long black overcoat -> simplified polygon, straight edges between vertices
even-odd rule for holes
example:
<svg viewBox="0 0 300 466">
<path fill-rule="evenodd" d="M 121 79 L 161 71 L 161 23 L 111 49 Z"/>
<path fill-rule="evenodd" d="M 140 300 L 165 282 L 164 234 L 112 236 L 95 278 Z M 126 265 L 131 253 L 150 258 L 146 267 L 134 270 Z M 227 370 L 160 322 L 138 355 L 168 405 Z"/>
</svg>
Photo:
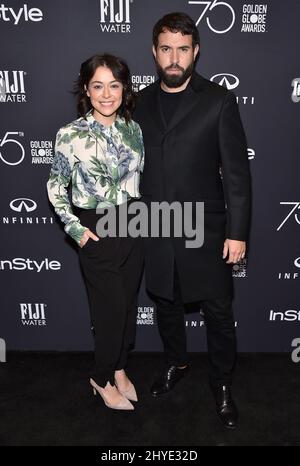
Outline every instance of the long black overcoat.
<svg viewBox="0 0 300 466">
<path fill-rule="evenodd" d="M 194 72 L 175 113 L 167 126 L 164 120 L 159 97 L 160 85 L 158 81 L 139 92 L 137 107 L 133 118 L 142 128 L 145 147 L 145 165 L 141 180 L 140 189 L 145 202 L 157 201 L 180 202 L 204 202 L 204 245 L 199 248 L 186 248 L 186 238 L 150 238 L 145 240 L 146 285 L 148 290 L 156 295 L 171 299 L 173 295 L 173 270 L 175 261 L 178 270 L 183 300 L 189 302 L 224 297 L 232 294 L 232 268 L 222 257 L 223 245 L 226 238 L 240 240 L 246 240 L 248 236 L 250 212 L 250 178 L 246 139 L 234 93 L 206 79 Z"/>
</svg>

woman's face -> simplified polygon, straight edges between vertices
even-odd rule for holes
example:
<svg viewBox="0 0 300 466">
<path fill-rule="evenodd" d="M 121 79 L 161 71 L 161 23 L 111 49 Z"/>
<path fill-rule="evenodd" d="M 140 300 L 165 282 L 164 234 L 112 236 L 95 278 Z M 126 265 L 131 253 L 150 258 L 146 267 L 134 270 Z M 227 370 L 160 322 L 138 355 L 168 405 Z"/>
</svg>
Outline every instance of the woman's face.
<svg viewBox="0 0 300 466">
<path fill-rule="evenodd" d="M 122 103 L 123 86 L 121 82 L 117 81 L 113 75 L 110 69 L 104 66 L 99 66 L 96 70 L 94 75 L 90 81 L 87 88 L 87 94 L 90 98 L 91 104 L 94 109 L 93 114 L 96 120 L 100 121 L 103 125 L 109 125 L 115 120 L 117 112 Z"/>
</svg>

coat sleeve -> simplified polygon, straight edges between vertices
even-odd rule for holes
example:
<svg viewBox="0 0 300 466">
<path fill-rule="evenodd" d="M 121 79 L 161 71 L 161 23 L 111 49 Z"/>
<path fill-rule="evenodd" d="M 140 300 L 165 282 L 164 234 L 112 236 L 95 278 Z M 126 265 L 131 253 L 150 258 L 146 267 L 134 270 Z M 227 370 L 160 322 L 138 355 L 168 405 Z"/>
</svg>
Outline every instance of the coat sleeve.
<svg viewBox="0 0 300 466">
<path fill-rule="evenodd" d="M 235 94 L 229 91 L 226 95 L 220 114 L 219 125 L 219 146 L 221 157 L 221 166 L 224 192 L 227 210 L 226 237 L 235 240 L 246 241 L 249 233 L 251 200 L 251 182 L 246 139 L 244 129 L 241 120 Z"/>
<path fill-rule="evenodd" d="M 48 196 L 50 201 L 54 207 L 56 213 L 65 224 L 64 231 L 68 234 L 79 244 L 84 232 L 87 228 L 82 226 L 78 217 L 73 214 L 72 208 L 69 199 L 67 189 L 70 183 L 74 164 L 74 158 L 72 154 L 73 149 L 71 143 L 68 133 L 62 129 L 57 133 L 56 140 L 54 157 L 47 186 Z"/>
</svg>

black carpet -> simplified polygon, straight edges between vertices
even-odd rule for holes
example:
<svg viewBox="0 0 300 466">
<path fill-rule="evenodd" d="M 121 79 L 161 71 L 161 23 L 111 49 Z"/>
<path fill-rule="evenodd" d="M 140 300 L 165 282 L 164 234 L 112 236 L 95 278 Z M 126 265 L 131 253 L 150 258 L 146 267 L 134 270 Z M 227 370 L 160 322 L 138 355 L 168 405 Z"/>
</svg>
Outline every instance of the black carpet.
<svg viewBox="0 0 300 466">
<path fill-rule="evenodd" d="M 223 428 L 215 413 L 215 405 L 208 386 L 206 367 L 206 354 L 191 354 L 192 368 L 188 376 L 179 383 L 172 392 L 157 399 L 150 396 L 149 387 L 162 364 L 161 354 L 133 353 L 130 359 L 128 373 L 134 382 L 140 399 L 132 413 L 106 408 L 100 396 L 94 397 L 88 382 L 88 373 L 92 360 L 92 353 L 25 353 L 14 352 L 8 354 L 6 363 L 0 363 L 0 414 L 0 445 L 13 446 L 20 445 L 117 446 L 193 446 L 300 445 L 300 365 L 292 362 L 289 354 L 243 354 L 239 356 L 233 388 L 233 393 L 240 411 L 240 421 L 236 431 L 229 431 Z"/>
</svg>

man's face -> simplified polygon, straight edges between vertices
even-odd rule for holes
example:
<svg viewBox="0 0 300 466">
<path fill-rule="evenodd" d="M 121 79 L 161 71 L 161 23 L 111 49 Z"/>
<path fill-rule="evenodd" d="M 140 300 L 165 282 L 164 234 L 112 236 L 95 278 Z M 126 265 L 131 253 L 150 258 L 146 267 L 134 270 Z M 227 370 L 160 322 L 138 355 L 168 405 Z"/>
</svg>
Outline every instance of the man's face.
<svg viewBox="0 0 300 466">
<path fill-rule="evenodd" d="M 192 35 L 184 35 L 180 32 L 175 33 L 167 30 L 159 34 L 157 49 L 153 46 L 153 53 L 156 61 L 158 74 L 167 87 L 174 88 L 182 86 L 191 75 L 194 67 L 194 62 L 200 47 L 197 45 L 193 49 L 192 40 Z"/>
</svg>

